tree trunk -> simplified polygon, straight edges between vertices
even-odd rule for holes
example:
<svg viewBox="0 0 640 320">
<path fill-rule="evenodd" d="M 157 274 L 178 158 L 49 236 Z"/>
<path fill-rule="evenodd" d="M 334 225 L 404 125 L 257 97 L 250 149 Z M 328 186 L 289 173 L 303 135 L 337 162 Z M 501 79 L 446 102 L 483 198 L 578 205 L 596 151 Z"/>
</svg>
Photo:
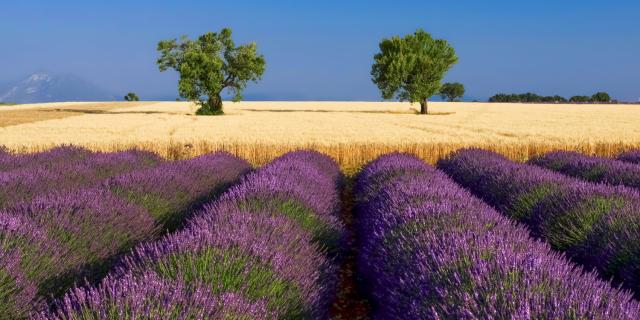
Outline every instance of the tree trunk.
<svg viewBox="0 0 640 320">
<path fill-rule="evenodd" d="M 209 109 L 214 113 L 222 113 L 222 99 L 220 95 L 221 94 L 216 94 L 216 95 L 209 97 L 207 104 Z"/>
<path fill-rule="evenodd" d="M 427 99 L 424 99 L 424 100 L 420 102 L 421 110 L 420 109 L 420 114 L 425 115 L 427 114 L 427 108 L 428 106 Z"/>
<path fill-rule="evenodd" d="M 210 95 L 208 99 L 196 113 L 198 115 L 223 115 L 223 108 L 222 99 L 219 93 L 218 94 Z"/>
</svg>

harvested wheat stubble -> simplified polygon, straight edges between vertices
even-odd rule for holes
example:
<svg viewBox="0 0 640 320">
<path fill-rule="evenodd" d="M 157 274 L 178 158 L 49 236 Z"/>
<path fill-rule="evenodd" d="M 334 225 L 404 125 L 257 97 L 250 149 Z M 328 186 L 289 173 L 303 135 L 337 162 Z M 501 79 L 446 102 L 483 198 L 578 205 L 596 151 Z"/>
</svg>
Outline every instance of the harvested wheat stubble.
<svg viewBox="0 0 640 320">
<path fill-rule="evenodd" d="M 106 113 L 111 110 L 126 107 L 142 106 L 150 103 L 144 102 L 108 102 L 106 103 L 55 103 L 27 105 L 16 105 L 9 107 L 5 106 L 0 109 L 0 127 L 4 127 L 49 120 L 60 119 L 87 114 L 97 114 Z"/>
<path fill-rule="evenodd" d="M 551 247 L 566 254 L 574 261 L 598 272 L 603 279 L 613 279 L 615 283 L 633 291 L 636 295 L 640 295 L 640 244 L 637 240 L 640 236 L 640 192 L 632 188 L 592 183 L 562 175 L 556 172 L 532 165 L 516 163 L 492 152 L 476 149 L 460 150 L 438 163 L 438 167 L 444 171 L 454 180 L 508 216 L 527 225 L 533 235 L 549 243 Z"/>
<path fill-rule="evenodd" d="M 640 306 L 628 292 L 619 291 L 590 273 L 585 273 L 546 245 L 530 238 L 526 229 L 513 223 L 457 185 L 444 174 L 414 157 L 401 154 L 391 154 L 382 157 L 367 165 L 358 178 L 356 189 L 358 204 L 358 227 L 360 238 L 359 270 L 371 293 L 375 319 L 637 319 L 640 315 Z"/>
</svg>

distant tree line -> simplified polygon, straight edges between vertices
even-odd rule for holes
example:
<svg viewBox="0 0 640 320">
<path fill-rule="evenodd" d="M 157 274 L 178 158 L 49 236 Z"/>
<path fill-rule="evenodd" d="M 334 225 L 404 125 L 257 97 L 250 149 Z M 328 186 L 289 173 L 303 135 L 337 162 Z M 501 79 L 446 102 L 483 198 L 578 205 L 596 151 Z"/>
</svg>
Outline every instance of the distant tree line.
<svg viewBox="0 0 640 320">
<path fill-rule="evenodd" d="M 605 92 L 598 92 L 590 96 L 574 96 L 568 99 L 559 95 L 549 96 L 541 96 L 534 93 L 512 94 L 502 94 L 504 93 L 497 94 L 489 98 L 489 102 L 530 103 L 617 103 L 617 101 L 613 100 L 609 94 Z"/>
</svg>

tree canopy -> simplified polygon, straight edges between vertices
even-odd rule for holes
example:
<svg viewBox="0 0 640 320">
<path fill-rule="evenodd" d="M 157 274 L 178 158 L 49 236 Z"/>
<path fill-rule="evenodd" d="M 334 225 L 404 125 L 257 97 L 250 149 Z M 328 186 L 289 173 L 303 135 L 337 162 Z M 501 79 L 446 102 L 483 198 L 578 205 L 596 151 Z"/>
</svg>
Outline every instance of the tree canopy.
<svg viewBox="0 0 640 320">
<path fill-rule="evenodd" d="M 128 94 L 124 96 L 124 100 L 127 101 L 138 101 L 140 100 L 136 93 L 130 92 Z"/>
<path fill-rule="evenodd" d="M 446 83 L 441 86 L 440 91 L 440 95 L 442 99 L 450 102 L 458 101 L 463 97 L 465 92 L 465 88 L 463 84 L 455 82 L 457 83 Z"/>
<path fill-rule="evenodd" d="M 233 101 L 242 101 L 242 93 L 250 80 L 256 82 L 261 79 L 265 69 L 265 60 L 263 56 L 257 53 L 257 45 L 252 43 L 236 46 L 232 39 L 232 31 L 226 27 L 218 33 L 210 32 L 200 36 L 197 40 L 191 40 L 184 36 L 179 39 L 165 40 L 159 42 L 157 50 L 161 53 L 157 63 L 161 72 L 174 68 L 180 75 L 178 89 L 180 96 L 196 103 L 200 106 L 197 114 L 215 115 L 223 113 L 221 95 L 223 90 L 229 90 L 233 95 Z"/>
<path fill-rule="evenodd" d="M 608 93 L 604 92 L 598 92 L 593 95 L 592 94 L 591 101 L 594 102 L 604 102 L 606 103 L 611 102 L 612 98 L 611 97 Z"/>
<path fill-rule="evenodd" d="M 431 35 L 420 28 L 414 33 L 403 37 L 395 36 L 387 39 L 383 39 L 379 45 L 380 52 L 375 55 L 371 73 L 373 82 L 378 86 L 384 99 L 391 99 L 395 96 L 401 101 L 419 102 L 421 106 L 421 114 L 427 114 L 427 99 L 438 93 L 445 74 L 458 60 L 455 51 L 446 40 L 438 39 L 433 39 Z"/>
</svg>

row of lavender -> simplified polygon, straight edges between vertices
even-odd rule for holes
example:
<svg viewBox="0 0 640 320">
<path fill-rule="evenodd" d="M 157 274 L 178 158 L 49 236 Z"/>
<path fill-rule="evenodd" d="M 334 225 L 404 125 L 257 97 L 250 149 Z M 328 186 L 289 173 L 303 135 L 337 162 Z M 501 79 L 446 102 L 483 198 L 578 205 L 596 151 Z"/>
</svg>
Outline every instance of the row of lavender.
<svg viewBox="0 0 640 320">
<path fill-rule="evenodd" d="M 411 156 L 391 153 L 367 165 L 358 177 L 356 188 L 359 243 L 359 271 L 364 279 L 374 305 L 374 318 L 381 319 L 639 319 L 640 305 L 627 293 L 615 289 L 591 273 L 585 273 L 543 243 L 530 239 L 527 230 L 515 224 L 458 186 L 441 172 Z M 503 195 L 513 191 L 494 188 L 493 192 Z M 479 152 L 472 153 L 467 162 L 484 155 Z M 472 176 L 475 171 L 470 169 L 465 173 Z M 457 165 L 468 165 L 460 160 Z M 483 183 L 476 179 L 478 186 Z"/>
<path fill-rule="evenodd" d="M 165 162 L 153 154 L 137 151 L 114 153 L 93 153 L 80 148 L 64 147 L 37 154 L 16 156 L 0 152 L 0 255 L 0 318 L 22 319 L 30 312 L 44 308 L 48 299 L 62 294 L 76 283 L 96 281 L 106 274 L 113 262 L 138 243 L 156 238 L 167 229 L 176 229 L 194 207 L 210 198 L 250 170 L 250 166 L 244 161 L 227 154 L 214 154 L 179 162 Z"/>
<path fill-rule="evenodd" d="M 41 313 L 37 319 L 120 319 L 125 318 L 170 319 L 294 319 L 310 318 L 326 319 L 335 284 L 335 265 L 344 231 L 339 219 L 339 191 L 343 178 L 337 164 L 329 157 L 313 152 L 300 151 L 284 155 L 244 178 L 215 201 L 209 204 L 188 222 L 186 227 L 157 241 L 138 246 L 132 253 L 123 258 L 119 266 L 97 287 L 77 288 L 56 303 L 54 310 Z"/>
<path fill-rule="evenodd" d="M 441 160 L 438 166 L 457 182 L 509 217 L 527 225 L 534 236 L 548 242 L 552 248 L 561 251 L 574 260 L 587 268 L 597 270 L 603 279 L 613 279 L 615 283 L 632 290 L 636 296 L 640 295 L 640 205 L 640 195 L 637 190 L 627 187 L 592 183 L 570 177 L 536 166 L 513 162 L 495 153 L 474 149 L 457 151 L 447 159 Z M 549 156 L 551 164 L 555 156 Z M 543 159 L 533 161 L 542 164 Z"/>
<path fill-rule="evenodd" d="M 566 175 L 593 182 L 615 185 L 623 185 L 634 188 L 640 189 L 640 151 L 634 151 L 621 154 L 615 159 L 583 155 L 577 152 L 565 151 L 557 151 L 531 159 L 528 163 L 559 172 Z"/>
</svg>

